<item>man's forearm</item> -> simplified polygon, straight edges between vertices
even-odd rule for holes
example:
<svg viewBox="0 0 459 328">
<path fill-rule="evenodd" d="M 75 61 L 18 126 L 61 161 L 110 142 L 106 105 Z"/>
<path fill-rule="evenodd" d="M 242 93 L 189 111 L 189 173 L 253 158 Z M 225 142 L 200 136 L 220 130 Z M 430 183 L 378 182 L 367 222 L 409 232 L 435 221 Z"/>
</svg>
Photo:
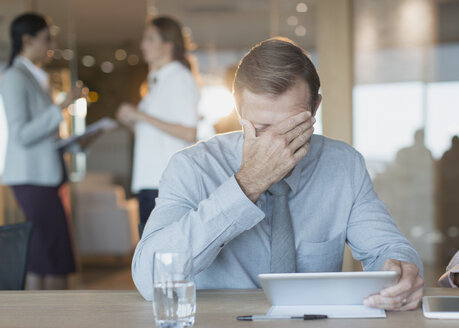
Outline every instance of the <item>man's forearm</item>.
<svg viewBox="0 0 459 328">
<path fill-rule="evenodd" d="M 167 248 L 173 249 L 190 248 L 193 258 L 194 275 L 207 268 L 214 260 L 226 243 L 252 227 L 264 218 L 264 213 L 243 194 L 234 177 L 231 177 L 208 197 L 200 202 L 196 208 L 185 209 L 183 205 L 177 202 L 165 203 L 160 201 L 158 206 L 153 212 L 145 228 L 142 238 L 135 251 L 132 267 L 132 272 L 135 284 L 139 290 L 146 299 L 151 299 L 152 283 L 151 284 L 152 270 L 151 260 L 155 250 Z M 163 193 L 161 197 L 165 199 L 172 197 Z"/>
</svg>

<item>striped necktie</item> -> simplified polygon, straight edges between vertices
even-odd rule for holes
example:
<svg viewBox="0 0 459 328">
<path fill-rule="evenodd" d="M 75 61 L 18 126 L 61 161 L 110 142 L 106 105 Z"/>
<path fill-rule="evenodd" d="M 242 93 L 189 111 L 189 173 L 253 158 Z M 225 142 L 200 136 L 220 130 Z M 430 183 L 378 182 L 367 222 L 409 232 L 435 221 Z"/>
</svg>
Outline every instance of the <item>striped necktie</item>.
<svg viewBox="0 0 459 328">
<path fill-rule="evenodd" d="M 271 264 L 270 268 L 272 273 L 290 273 L 296 271 L 296 254 L 293 229 L 291 217 L 288 205 L 288 195 L 290 188 L 284 180 L 282 180 L 271 186 L 268 190 L 273 200 L 273 207 L 271 225 Z"/>
</svg>

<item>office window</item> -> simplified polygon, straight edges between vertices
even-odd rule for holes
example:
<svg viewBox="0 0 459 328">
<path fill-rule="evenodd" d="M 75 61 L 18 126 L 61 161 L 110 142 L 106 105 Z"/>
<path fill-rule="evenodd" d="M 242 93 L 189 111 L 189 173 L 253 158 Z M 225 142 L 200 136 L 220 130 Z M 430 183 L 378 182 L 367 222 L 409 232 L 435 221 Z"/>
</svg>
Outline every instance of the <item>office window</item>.
<svg viewBox="0 0 459 328">
<path fill-rule="evenodd" d="M 355 85 L 353 95 L 354 146 L 364 155 L 377 192 L 401 230 L 418 251 L 424 263 L 427 285 L 436 285 L 436 280 L 459 246 L 459 202 L 459 141 L 453 138 L 459 134 L 459 26 L 455 22 L 459 6 L 458 1 L 412 0 L 388 1 L 354 0 L 355 73 Z"/>
</svg>

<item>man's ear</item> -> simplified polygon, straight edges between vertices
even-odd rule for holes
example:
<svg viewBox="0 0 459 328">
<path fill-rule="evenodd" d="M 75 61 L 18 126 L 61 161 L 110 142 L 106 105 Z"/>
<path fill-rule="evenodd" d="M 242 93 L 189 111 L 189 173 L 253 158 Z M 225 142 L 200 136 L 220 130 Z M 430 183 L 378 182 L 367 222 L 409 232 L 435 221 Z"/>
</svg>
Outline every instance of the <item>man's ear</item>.
<svg viewBox="0 0 459 328">
<path fill-rule="evenodd" d="M 322 100 L 322 96 L 323 95 L 319 94 L 318 93 L 316 103 L 314 108 L 313 109 L 311 114 L 313 115 L 311 116 L 315 116 L 320 105 Z"/>
<path fill-rule="evenodd" d="M 241 119 L 242 117 L 239 109 L 236 105 L 235 110 L 236 108 L 236 112 L 238 119 Z"/>
<path fill-rule="evenodd" d="M 242 105 L 240 100 L 238 101 L 235 95 L 234 90 L 233 90 L 232 94 L 234 101 L 234 105 L 239 118 L 242 118 L 242 114 L 241 107 Z"/>
</svg>

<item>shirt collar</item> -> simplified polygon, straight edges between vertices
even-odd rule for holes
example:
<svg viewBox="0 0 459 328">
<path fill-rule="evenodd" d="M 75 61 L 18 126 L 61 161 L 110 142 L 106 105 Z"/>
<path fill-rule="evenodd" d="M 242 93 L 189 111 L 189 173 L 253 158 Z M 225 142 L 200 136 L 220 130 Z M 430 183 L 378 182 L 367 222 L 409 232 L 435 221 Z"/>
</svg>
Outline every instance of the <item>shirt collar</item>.
<svg viewBox="0 0 459 328">
<path fill-rule="evenodd" d="M 312 135 L 309 144 L 307 155 L 302 158 L 297 164 L 290 175 L 284 179 L 292 190 L 292 193 L 295 194 L 299 191 L 301 181 L 308 181 L 311 177 L 314 170 L 317 164 L 317 159 L 320 155 L 322 146 L 322 139 L 318 138 L 316 135 Z"/>
<path fill-rule="evenodd" d="M 47 73 L 42 69 L 38 67 L 34 64 L 27 58 L 23 56 L 19 56 L 15 59 L 23 64 L 36 80 L 42 88 L 43 90 L 48 91 L 49 89 L 49 77 Z"/>
<path fill-rule="evenodd" d="M 170 72 L 181 65 L 178 61 L 173 61 L 163 66 L 159 69 L 157 71 L 153 71 L 149 72 L 148 77 L 149 86 L 156 83 L 160 80 L 164 78 L 168 75 L 170 74 Z"/>
<path fill-rule="evenodd" d="M 302 171 L 302 165 L 301 165 L 304 159 L 304 157 L 294 168 L 290 175 L 284 179 L 291 189 L 293 194 L 296 194 Z"/>
</svg>

